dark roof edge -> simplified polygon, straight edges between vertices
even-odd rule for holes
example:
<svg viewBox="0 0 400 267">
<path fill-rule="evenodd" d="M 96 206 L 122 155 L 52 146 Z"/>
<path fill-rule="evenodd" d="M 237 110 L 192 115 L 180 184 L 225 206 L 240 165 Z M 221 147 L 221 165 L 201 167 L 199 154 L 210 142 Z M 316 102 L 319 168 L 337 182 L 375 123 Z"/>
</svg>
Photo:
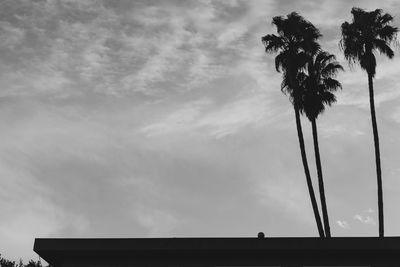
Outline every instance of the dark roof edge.
<svg viewBox="0 0 400 267">
<path fill-rule="evenodd" d="M 309 237 L 268 237 L 264 238 L 242 237 L 208 237 L 202 238 L 185 237 L 181 238 L 35 238 L 34 251 L 38 253 L 42 251 L 100 251 L 109 251 L 126 250 L 133 251 L 156 250 L 160 251 L 180 250 L 184 251 L 193 250 L 237 250 L 235 249 L 246 250 L 264 249 L 271 250 L 328 250 L 332 249 L 339 250 L 358 250 L 362 249 L 367 250 L 371 249 L 376 250 L 400 250 L 400 237 L 386 237 L 382 238 L 374 237 L 336 237 L 328 239 Z"/>
</svg>

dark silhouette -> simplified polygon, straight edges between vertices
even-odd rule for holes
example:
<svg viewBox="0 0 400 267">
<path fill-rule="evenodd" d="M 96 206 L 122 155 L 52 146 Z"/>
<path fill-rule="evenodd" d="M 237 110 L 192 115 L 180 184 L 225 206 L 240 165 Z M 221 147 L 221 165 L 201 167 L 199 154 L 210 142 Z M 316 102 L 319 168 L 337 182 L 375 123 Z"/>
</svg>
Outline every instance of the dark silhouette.
<svg viewBox="0 0 400 267">
<path fill-rule="evenodd" d="M 300 118 L 301 102 L 301 89 L 297 77 L 300 70 L 305 67 L 307 60 L 307 54 L 311 54 L 319 49 L 319 45 L 316 41 L 321 35 L 317 28 L 311 23 L 295 12 L 291 12 L 286 18 L 279 16 L 273 18 L 272 23 L 276 26 L 278 35 L 269 34 L 261 38 L 267 53 L 278 53 L 275 59 L 275 66 L 277 71 L 283 73 L 283 80 L 281 86 L 282 91 L 289 96 L 294 108 L 298 136 L 302 160 L 306 178 L 307 185 L 317 226 L 320 237 L 324 237 L 324 231 L 314 191 L 307 161 L 303 135 Z"/>
<path fill-rule="evenodd" d="M 50 264 L 57 267 L 78 266 L 105 267 L 110 266 L 131 266 L 136 267 L 145 266 L 149 267 L 166 266 L 253 266 L 272 266 L 291 267 L 314 266 L 359 266 L 390 267 L 399 266 L 400 260 L 400 237 L 387 237 L 383 238 L 373 237 L 297 238 L 277 238 L 269 237 L 260 239 L 254 236 L 249 238 L 241 237 L 211 238 L 102 238 L 86 239 L 82 238 L 50 239 L 36 239 L 34 245 L 34 251 Z"/>
<path fill-rule="evenodd" d="M 41 261 L 39 260 L 36 262 L 32 260 L 29 261 L 28 264 L 24 264 L 22 260 L 19 261 L 19 263 L 14 262 L 16 261 L 11 261 L 4 258 L 3 258 L 0 253 L 0 267 L 42 267 Z M 51 267 L 51 265 L 46 266 L 49 267 Z"/>
<path fill-rule="evenodd" d="M 368 79 L 370 106 L 372 124 L 374 140 L 377 178 L 378 204 L 379 232 L 380 237 L 384 237 L 384 223 L 383 196 L 380 155 L 378 129 L 376 120 L 374 100 L 373 81 L 376 71 L 376 59 L 373 51 L 377 50 L 382 54 L 387 56 L 391 59 L 394 55 L 393 51 L 390 47 L 390 43 L 395 40 L 399 28 L 388 25 L 392 22 L 393 18 L 390 14 L 385 13 L 380 9 L 369 12 L 359 8 L 352 8 L 351 12 L 353 16 L 352 23 L 344 22 L 341 27 L 342 33 L 342 38 L 340 42 L 340 46 L 344 53 L 346 59 L 351 63 L 359 63 L 362 69 L 366 71 L 368 75 Z"/>
<path fill-rule="evenodd" d="M 337 100 L 334 93 L 337 89 L 341 88 L 341 84 L 334 78 L 339 70 L 343 70 L 343 67 L 339 63 L 335 61 L 335 56 L 324 51 L 320 51 L 311 55 L 310 55 L 306 70 L 308 70 L 299 73 L 298 78 L 302 86 L 303 94 L 303 99 L 301 111 L 305 113 L 312 125 L 312 129 L 316 164 L 318 177 L 320 198 L 325 232 L 326 237 L 331 237 L 330 227 L 325 194 L 322 170 L 319 149 L 317 127 L 316 121 L 318 117 L 325 109 L 326 105 L 329 106 Z"/>
<path fill-rule="evenodd" d="M 42 267 L 42 265 L 40 261 L 34 262 L 36 261 L 31 260 L 23 267 Z"/>
</svg>

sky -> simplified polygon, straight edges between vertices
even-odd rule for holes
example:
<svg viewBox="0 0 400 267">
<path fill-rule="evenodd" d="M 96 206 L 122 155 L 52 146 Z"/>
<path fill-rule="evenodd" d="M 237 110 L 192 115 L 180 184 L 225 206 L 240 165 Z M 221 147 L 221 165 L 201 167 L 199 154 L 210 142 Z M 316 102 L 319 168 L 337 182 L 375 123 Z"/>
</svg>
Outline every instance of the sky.
<svg viewBox="0 0 400 267">
<path fill-rule="evenodd" d="M 46 0 L 0 0 L 0 254 L 12 260 L 38 258 L 32 250 L 35 237 L 256 237 L 261 230 L 268 237 L 301 236 L 318 236 L 306 185 L 291 102 L 280 90 L 281 75 L 274 69 L 274 55 L 265 53 L 260 37 L 277 31 L 271 24 L 272 17 L 296 11 L 317 26 L 323 35 L 322 48 L 334 54 L 346 70 L 337 77 L 344 87 L 337 94 L 337 103 L 323 113 L 317 121 L 328 209 L 333 236 L 378 236 L 375 162 L 366 75 L 357 65 L 350 68 L 338 47 L 341 23 L 351 20 L 350 10 L 354 6 L 370 10 L 381 8 L 395 16 L 394 25 L 399 26 L 400 1 L 392 0 L 338 1 L 318 0 L 214 1 Z M 400 235 L 400 178 L 400 101 L 399 48 L 395 46 L 395 58 L 391 60 L 379 56 L 375 82 L 376 108 L 380 138 L 384 193 L 386 235 Z M 302 120 L 310 168 L 316 192 L 317 186 L 310 123 L 304 116 Z"/>
</svg>

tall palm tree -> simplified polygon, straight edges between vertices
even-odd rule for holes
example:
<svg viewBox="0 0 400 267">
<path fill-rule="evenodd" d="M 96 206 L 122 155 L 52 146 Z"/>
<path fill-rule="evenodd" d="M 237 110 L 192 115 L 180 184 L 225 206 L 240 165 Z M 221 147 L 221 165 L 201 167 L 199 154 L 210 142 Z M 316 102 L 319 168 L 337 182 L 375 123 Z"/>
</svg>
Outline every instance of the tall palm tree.
<svg viewBox="0 0 400 267">
<path fill-rule="evenodd" d="M 345 22 L 341 25 L 342 37 L 340 44 L 346 58 L 350 64 L 358 62 L 362 69 L 366 71 L 368 75 L 368 79 L 370 106 L 372 124 L 374 140 L 376 165 L 377 182 L 378 204 L 379 234 L 380 238 L 384 236 L 384 222 L 383 199 L 380 153 L 379 144 L 378 130 L 375 112 L 374 98 L 373 81 L 376 71 L 376 59 L 374 53 L 376 50 L 390 58 L 393 58 L 394 53 L 390 46 L 395 39 L 399 28 L 388 25 L 393 21 L 393 17 L 389 14 L 384 12 L 380 9 L 369 12 L 359 8 L 352 8 L 351 12 L 353 16 L 351 23 Z"/>
<path fill-rule="evenodd" d="M 335 56 L 324 51 L 318 51 L 318 52 L 310 56 L 306 71 L 303 71 L 298 74 L 298 78 L 303 88 L 303 98 L 301 112 L 304 112 L 312 124 L 312 129 L 314 145 L 315 158 L 317 170 L 321 205 L 325 233 L 326 237 L 331 237 L 330 227 L 325 194 L 323 177 L 319 149 L 317 127 L 316 121 L 319 115 L 324 111 L 326 106 L 333 104 L 336 100 L 334 93 L 337 89 L 341 88 L 341 84 L 334 78 L 339 70 L 343 70 L 343 68 L 339 63 L 335 61 Z"/>
<path fill-rule="evenodd" d="M 298 136 L 302 160 L 308 189 L 317 226 L 320 237 L 324 237 L 324 232 L 313 187 L 307 160 L 302 129 L 300 117 L 301 97 L 300 87 L 297 78 L 299 71 L 304 68 L 307 61 L 307 53 L 318 50 L 319 46 L 317 40 L 321 35 L 318 30 L 314 25 L 295 12 L 291 12 L 287 17 L 277 16 L 272 19 L 272 24 L 276 26 L 278 35 L 269 34 L 261 38 L 267 53 L 278 53 L 275 59 L 275 66 L 278 73 L 282 71 L 283 80 L 281 86 L 281 90 L 289 96 L 294 108 Z"/>
</svg>

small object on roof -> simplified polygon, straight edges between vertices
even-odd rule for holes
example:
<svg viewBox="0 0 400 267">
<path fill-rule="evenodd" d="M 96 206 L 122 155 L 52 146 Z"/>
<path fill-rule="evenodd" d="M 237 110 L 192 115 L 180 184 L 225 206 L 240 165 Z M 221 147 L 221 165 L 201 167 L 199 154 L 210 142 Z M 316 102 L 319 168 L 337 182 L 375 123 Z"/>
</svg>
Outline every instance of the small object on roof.
<svg viewBox="0 0 400 267">
<path fill-rule="evenodd" d="M 261 239 L 261 238 L 265 238 L 265 234 L 263 232 L 259 232 L 257 236 L 257 237 Z"/>
</svg>

